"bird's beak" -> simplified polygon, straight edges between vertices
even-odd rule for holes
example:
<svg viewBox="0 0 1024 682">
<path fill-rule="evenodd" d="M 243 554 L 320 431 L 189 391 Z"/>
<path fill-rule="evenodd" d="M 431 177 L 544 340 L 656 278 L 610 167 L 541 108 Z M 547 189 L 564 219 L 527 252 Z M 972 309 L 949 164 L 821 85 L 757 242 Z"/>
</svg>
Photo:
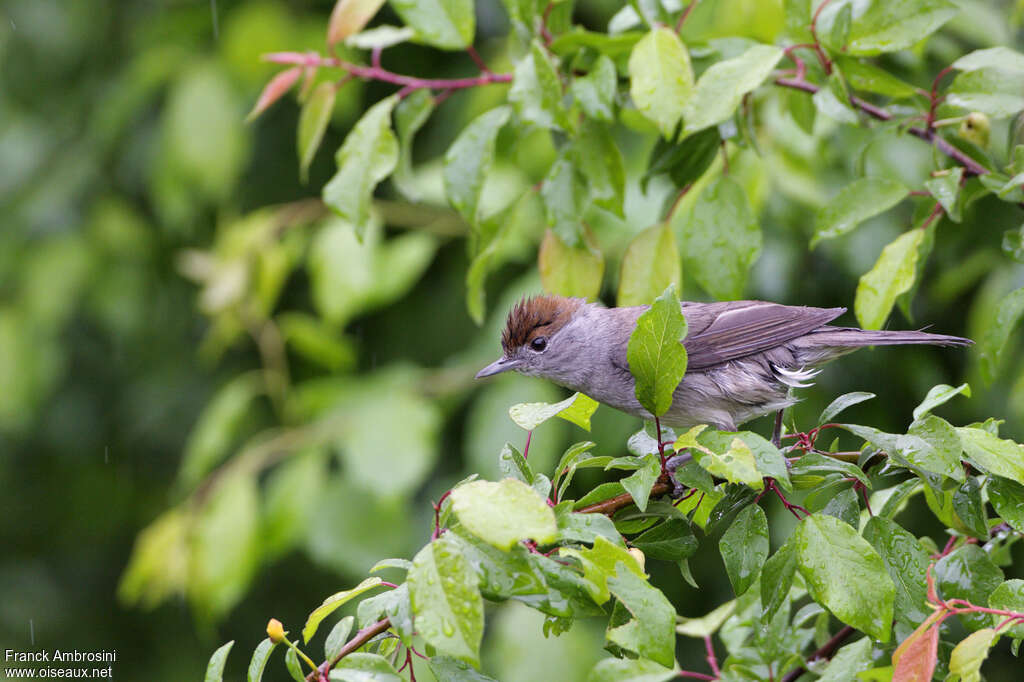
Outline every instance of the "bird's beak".
<svg viewBox="0 0 1024 682">
<path fill-rule="evenodd" d="M 504 372 L 517 369 L 521 362 L 515 359 L 508 359 L 503 357 L 492 363 L 481 370 L 475 375 L 477 379 L 488 377 Z"/>
</svg>

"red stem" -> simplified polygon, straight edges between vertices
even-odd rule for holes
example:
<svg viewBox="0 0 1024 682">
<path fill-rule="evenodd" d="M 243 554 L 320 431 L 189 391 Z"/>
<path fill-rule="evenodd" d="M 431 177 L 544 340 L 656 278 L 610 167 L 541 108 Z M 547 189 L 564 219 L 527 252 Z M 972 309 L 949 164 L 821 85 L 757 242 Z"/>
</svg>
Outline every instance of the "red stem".
<svg viewBox="0 0 1024 682">
<path fill-rule="evenodd" d="M 814 41 L 814 49 L 825 71 L 826 75 L 831 75 L 832 71 L 832 65 L 831 61 L 821 46 L 817 33 L 817 22 L 822 10 L 833 0 L 824 0 L 817 8 L 813 16 L 809 29 Z"/>
<path fill-rule="evenodd" d="M 932 144 L 942 153 L 954 160 L 964 167 L 966 175 L 985 175 L 990 172 L 983 166 L 936 134 L 934 130 L 912 126 L 906 129 L 908 133 Z M 861 110 L 878 120 L 887 121 L 893 119 L 893 114 L 882 108 L 869 103 L 858 97 L 852 97 L 851 102 Z M 788 78 L 779 78 L 774 81 L 776 85 L 800 90 L 813 94 L 819 91 L 820 87 L 805 80 Z"/>
<path fill-rule="evenodd" d="M 720 677 L 721 671 L 720 671 L 713 645 L 712 639 L 710 635 L 705 635 L 704 640 L 707 660 L 714 676 L 716 677 Z"/>
<path fill-rule="evenodd" d="M 686 8 L 682 13 L 679 18 L 676 24 L 675 29 L 676 33 L 679 33 L 684 23 L 694 8 L 698 4 L 699 0 L 691 0 L 691 1 Z"/>
<path fill-rule="evenodd" d="M 385 82 L 402 86 L 411 90 L 422 89 L 456 90 L 490 84 L 511 82 L 513 73 L 495 73 L 489 72 L 473 77 L 454 79 L 425 79 L 396 73 L 378 66 L 366 66 L 354 64 L 338 58 L 324 57 L 315 53 L 278 52 L 264 55 L 263 60 L 275 63 L 317 67 L 341 68 L 357 77 Z"/>
</svg>

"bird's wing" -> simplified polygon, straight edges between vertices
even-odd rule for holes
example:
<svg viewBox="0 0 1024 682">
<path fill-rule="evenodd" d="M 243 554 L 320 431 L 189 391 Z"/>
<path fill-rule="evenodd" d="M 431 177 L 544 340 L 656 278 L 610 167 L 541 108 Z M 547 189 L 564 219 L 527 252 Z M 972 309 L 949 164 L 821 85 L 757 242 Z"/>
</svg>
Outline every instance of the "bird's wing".
<svg viewBox="0 0 1024 682">
<path fill-rule="evenodd" d="M 843 313 L 846 308 L 820 308 L 791 306 L 755 301 L 737 301 L 733 302 L 704 304 L 696 303 L 683 303 L 683 311 L 688 320 L 690 332 L 683 342 L 688 354 L 688 370 L 697 370 L 771 349 L 823 326 Z"/>
</svg>

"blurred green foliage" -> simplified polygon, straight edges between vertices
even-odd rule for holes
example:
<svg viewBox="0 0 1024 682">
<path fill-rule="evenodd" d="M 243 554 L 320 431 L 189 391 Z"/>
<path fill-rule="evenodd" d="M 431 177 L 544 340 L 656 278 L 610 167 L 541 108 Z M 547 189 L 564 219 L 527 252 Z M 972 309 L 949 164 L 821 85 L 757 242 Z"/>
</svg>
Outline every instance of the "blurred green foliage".
<svg viewBox="0 0 1024 682">
<path fill-rule="evenodd" d="M 683 299 L 741 295 L 797 304 L 852 307 L 858 280 L 899 233 L 924 220 L 932 202 L 906 202 L 847 231 L 827 216 L 855 179 L 871 175 L 914 191 L 944 159 L 893 124 L 853 127 L 816 114 L 805 93 L 776 88 L 756 96 L 756 131 L 737 130 L 728 179 L 720 180 L 722 157 L 711 154 L 687 179 L 647 173 L 658 131 L 638 114 L 588 139 L 621 152 L 621 176 L 585 178 L 599 193 L 579 236 L 555 203 L 526 190 L 540 182 L 570 196 L 578 183 L 543 129 L 520 135 L 496 121 L 487 178 L 462 205 L 446 200 L 445 152 L 470 121 L 508 99 L 521 119 L 569 129 L 541 106 L 550 80 L 543 50 L 524 60 L 515 25 L 499 2 L 475 3 L 475 45 L 492 70 L 525 74 L 528 93 L 502 83 L 469 89 L 435 104 L 406 100 L 396 108 L 398 174 L 381 185 L 371 206 L 354 204 L 357 227 L 325 210 L 318 197 L 336 169 L 333 155 L 359 117 L 395 87 L 353 79 L 337 89 L 329 115 L 300 117 L 300 105 L 286 97 L 248 126 L 243 120 L 278 67 L 260 60 L 267 52 L 322 50 L 332 3 L 283 0 L 131 3 L 10 0 L 0 10 L 0 197 L 6 219 L 0 242 L 0 478 L 4 495 L 0 573 L 0 639 L 9 647 L 117 648 L 119 679 L 197 679 L 215 642 L 236 638 L 242 651 L 254 649 L 268 614 L 295 625 L 322 597 L 357 582 L 383 556 L 412 556 L 431 533 L 430 502 L 470 473 L 499 479 L 497 455 L 506 441 L 520 446 L 524 433 L 507 416 L 509 405 L 564 398 L 557 387 L 521 376 L 475 385 L 471 374 L 495 356 L 504 313 L 523 293 L 536 292 L 572 258 L 574 276 L 559 285 L 605 299 L 661 293 L 651 282 L 630 282 L 623 261 L 641 249 L 640 263 L 671 246 L 683 248 L 682 277 L 665 265 L 663 279 L 681 282 Z M 1020 335 L 992 321 L 1019 317 L 1019 302 L 1004 297 L 1024 284 L 1020 209 L 991 195 L 959 206 L 960 219 L 934 222 L 929 253 L 896 300 L 906 318 L 891 323 L 995 340 L 993 356 L 901 349 L 861 353 L 827 370 L 794 410 L 796 424 L 807 424 L 836 395 L 856 389 L 886 396 L 851 409 L 859 422 L 899 433 L 931 385 L 967 378 L 975 394 L 943 409 L 954 423 L 1004 415 L 1003 435 L 1024 439 L 1024 357 Z M 488 609 L 484 668 L 500 680 L 582 679 L 600 654 L 600 625 L 582 621 L 560 639 L 543 638 L 538 614 L 514 603 Z M 1021 2 L 957 0 L 960 12 L 929 40 L 879 59 L 893 79 L 872 87 L 893 98 L 927 87 L 938 70 L 975 48 L 1021 44 Z M 740 37 L 772 43 L 788 30 L 783 0 L 704 0 L 682 28 L 696 72 L 745 53 Z M 718 552 L 704 547 L 689 561 L 700 591 L 663 566 L 648 567 L 682 614 L 702 615 L 732 595 Z M 686 238 L 706 203 L 737 187 L 733 226 L 747 251 L 711 270 Z M 417 76 L 456 78 L 478 73 L 470 56 L 404 43 L 386 50 L 384 66 Z M 535 432 L 529 458 L 536 471 L 550 471 L 567 443 L 584 438 L 577 426 L 553 419 Z M 620 455 L 636 420 L 601 407 L 592 419 L 596 455 Z M 1021 130 L 995 116 L 990 131 L 965 137 L 969 150 L 1005 164 Z M 578 4 L 572 22 L 603 33 L 620 6 L 601 1 Z M 590 117 L 599 120 L 610 103 L 597 76 L 571 93 Z M 965 105 L 984 108 L 984 86 L 960 73 L 950 87 Z M 677 205 L 671 231 L 652 232 L 677 190 L 711 168 Z M 382 8 L 373 25 L 409 22 L 415 2 Z M 906 521 L 918 534 L 942 530 L 924 514 Z M 565 162 L 586 166 L 588 147 L 569 149 Z M 574 485 L 583 491 L 602 478 L 581 469 Z M 838 236 L 807 249 L 822 223 Z M 631 45 L 608 60 L 626 74 Z M 365 61 L 365 51 L 337 45 L 339 57 Z M 435 45 L 466 40 L 458 30 L 432 37 Z M 551 14 L 551 26 L 568 25 L 568 3 Z M 791 522 L 780 508 L 769 508 L 772 529 Z M 686 642 L 679 657 L 700 658 L 700 644 Z M 842 120 L 838 98 L 818 105 Z M 321 69 L 309 89 L 336 77 Z M 433 108 L 424 124 L 413 107 Z M 553 48 L 573 49 L 565 35 Z"/>
</svg>

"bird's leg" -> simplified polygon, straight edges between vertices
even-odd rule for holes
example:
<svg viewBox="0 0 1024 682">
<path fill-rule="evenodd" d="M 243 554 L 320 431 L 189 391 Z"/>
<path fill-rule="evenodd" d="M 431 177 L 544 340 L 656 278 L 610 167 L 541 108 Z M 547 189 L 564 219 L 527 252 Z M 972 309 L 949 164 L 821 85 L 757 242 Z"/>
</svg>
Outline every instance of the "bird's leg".
<svg viewBox="0 0 1024 682">
<path fill-rule="evenodd" d="M 665 463 L 665 470 L 669 477 L 670 482 L 673 484 L 673 490 L 670 495 L 673 499 L 677 499 L 682 496 L 687 488 L 675 478 L 675 473 L 679 467 L 684 465 L 693 459 L 691 453 L 690 455 L 687 448 L 679 453 L 668 458 Z"/>
<path fill-rule="evenodd" d="M 776 413 L 774 422 L 774 426 L 771 441 L 776 448 L 781 448 L 781 439 L 784 409 L 779 409 Z"/>
</svg>

